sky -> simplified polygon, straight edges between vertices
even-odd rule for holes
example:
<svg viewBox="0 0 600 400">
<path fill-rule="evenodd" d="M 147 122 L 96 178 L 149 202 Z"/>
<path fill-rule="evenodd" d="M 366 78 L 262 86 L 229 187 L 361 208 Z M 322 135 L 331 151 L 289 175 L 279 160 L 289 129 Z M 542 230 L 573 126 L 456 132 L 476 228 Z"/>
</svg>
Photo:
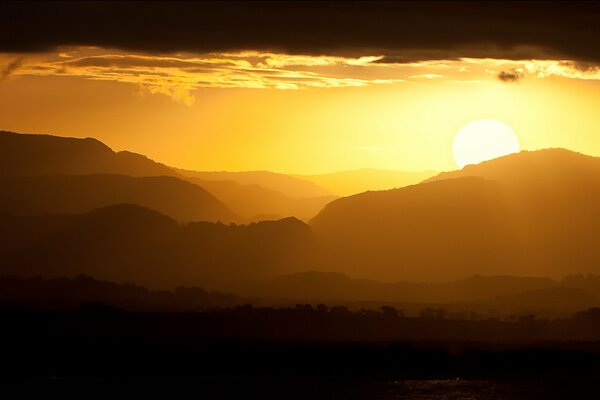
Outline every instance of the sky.
<svg viewBox="0 0 600 400">
<path fill-rule="evenodd" d="M 0 111 L 0 130 L 97 138 L 116 150 L 132 150 L 169 165 L 196 170 L 264 170 L 300 174 L 314 174 L 361 168 L 373 168 L 411 171 L 456 169 L 451 143 L 461 127 L 476 119 L 496 119 L 513 128 L 523 150 L 561 147 L 600 157 L 600 55 L 598 26 L 600 15 L 599 3 L 340 3 L 202 3 L 49 3 L 2 4 L 0 12 Z"/>
</svg>

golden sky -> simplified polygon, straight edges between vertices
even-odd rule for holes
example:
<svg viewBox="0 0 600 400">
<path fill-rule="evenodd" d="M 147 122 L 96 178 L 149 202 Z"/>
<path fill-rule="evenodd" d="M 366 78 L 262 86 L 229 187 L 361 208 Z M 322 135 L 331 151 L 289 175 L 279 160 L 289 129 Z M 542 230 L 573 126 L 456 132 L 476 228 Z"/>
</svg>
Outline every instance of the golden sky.
<svg viewBox="0 0 600 400">
<path fill-rule="evenodd" d="M 202 170 L 268 170 L 287 173 L 312 174 L 360 168 L 375 168 L 411 171 L 455 169 L 451 146 L 455 134 L 466 123 L 479 119 L 495 119 L 506 123 L 516 132 L 522 149 L 560 147 L 600 156 L 600 71 L 568 60 L 511 60 L 462 58 L 458 59 L 401 63 L 383 63 L 381 55 L 369 54 L 359 57 L 292 55 L 249 51 L 233 53 L 176 53 L 161 56 L 95 47 L 63 47 L 54 51 L 28 54 L 0 53 L 0 129 L 28 133 L 49 133 L 64 136 L 95 137 L 117 150 L 132 150 L 173 166 Z"/>
</svg>

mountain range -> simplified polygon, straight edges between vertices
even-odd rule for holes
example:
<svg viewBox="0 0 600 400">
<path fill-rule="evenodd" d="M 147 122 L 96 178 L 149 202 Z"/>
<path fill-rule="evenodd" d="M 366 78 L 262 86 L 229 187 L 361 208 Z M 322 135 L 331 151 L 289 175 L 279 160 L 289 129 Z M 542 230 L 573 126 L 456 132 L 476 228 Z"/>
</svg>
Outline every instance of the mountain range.
<svg viewBox="0 0 600 400">
<path fill-rule="evenodd" d="M 449 173 L 443 173 L 420 184 L 388 191 L 368 192 L 336 200 L 326 206 L 310 223 L 321 249 L 323 264 L 358 277 L 368 277 L 387 280 L 414 280 L 437 281 L 455 279 L 477 273 L 489 275 L 501 274 L 558 277 L 573 272 L 599 273 L 600 257 L 597 233 L 600 217 L 600 159 L 561 149 L 548 149 L 509 155 Z"/>
<path fill-rule="evenodd" d="M 496 295 L 518 305 L 518 294 L 543 302 L 551 296 L 582 302 L 596 301 L 582 287 L 557 284 L 562 277 L 576 273 L 600 274 L 597 228 L 600 224 L 600 159 L 562 149 L 525 151 L 427 178 L 424 182 L 389 190 L 369 191 L 336 199 L 332 192 L 307 179 L 266 172 L 233 173 L 185 171 L 157 163 L 144 156 L 128 152 L 115 152 L 97 140 L 0 132 L 0 275 L 58 277 L 84 274 L 116 282 L 132 282 L 154 288 L 170 288 L 183 284 L 222 290 L 233 290 L 248 296 L 292 297 L 389 301 L 464 301 Z M 491 281 L 481 280 L 470 286 L 445 286 L 444 282 L 457 282 L 476 275 L 484 277 L 511 276 Z"/>
</svg>

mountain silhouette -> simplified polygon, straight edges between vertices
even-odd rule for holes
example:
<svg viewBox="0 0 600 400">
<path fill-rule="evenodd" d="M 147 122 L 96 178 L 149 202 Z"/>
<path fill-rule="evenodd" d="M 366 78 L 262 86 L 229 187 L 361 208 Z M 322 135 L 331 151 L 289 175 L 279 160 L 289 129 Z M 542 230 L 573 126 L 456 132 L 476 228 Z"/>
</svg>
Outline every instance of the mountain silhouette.
<svg viewBox="0 0 600 400">
<path fill-rule="evenodd" d="M 204 188 L 228 205 L 235 213 L 244 217 L 246 221 L 265 219 L 277 219 L 292 216 L 307 222 L 322 210 L 325 205 L 337 198 L 336 196 L 303 197 L 297 198 L 288 196 L 274 190 L 268 189 L 256 184 L 242 184 L 232 181 L 214 181 L 188 177 L 188 181 L 195 183 Z"/>
<path fill-rule="evenodd" d="M 413 280 L 434 281 L 458 279 L 472 274 L 558 277 L 577 272 L 600 273 L 600 253 L 596 233 L 600 218 L 600 159 L 560 149 L 550 149 L 533 152 L 522 152 L 468 167 L 460 171 L 441 174 L 427 182 L 395 190 L 364 193 L 334 201 L 310 222 L 322 250 L 322 263 L 330 269 L 348 273 L 353 276 L 392 280 Z"/>
<path fill-rule="evenodd" d="M 289 197 L 297 198 L 332 196 L 335 194 L 306 179 L 288 175 L 266 171 L 243 171 L 239 172 L 217 171 L 193 171 L 180 169 L 175 170 L 183 176 L 196 178 L 207 181 L 233 181 L 243 185 L 259 185 L 266 189 L 279 192 Z"/>
<path fill-rule="evenodd" d="M 312 175 L 299 175 L 299 177 L 310 180 L 327 189 L 342 196 L 347 196 L 371 190 L 388 190 L 418 183 L 436 174 L 434 171 L 408 172 L 392 170 L 384 170 L 364 168 L 364 169 L 337 172 L 328 174 Z"/>
<path fill-rule="evenodd" d="M 210 194 L 201 195 L 205 199 L 198 199 L 200 190 L 196 190 L 193 198 L 186 199 L 182 192 L 185 184 L 175 185 L 173 180 L 163 180 L 143 181 L 148 187 L 155 183 L 154 193 L 162 193 L 161 199 L 171 198 L 169 207 L 154 207 L 151 200 L 139 201 L 134 196 L 130 199 L 69 207 L 49 207 L 46 212 L 79 212 L 88 211 L 92 208 L 122 202 L 130 202 L 150 207 L 179 220 L 188 220 L 192 219 L 252 222 L 261 218 L 276 219 L 293 216 L 307 221 L 318 213 L 324 205 L 336 198 L 327 191 L 308 181 L 280 174 L 265 172 L 231 173 L 225 172 L 219 173 L 178 170 L 156 162 L 142 155 L 125 151 L 115 152 L 98 140 L 90 138 L 81 139 L 46 135 L 22 134 L 0 131 L 0 178 L 20 178 L 51 175 L 84 175 L 105 174 L 141 177 L 172 177 L 187 181 L 206 189 Z M 234 212 L 213 212 L 222 207 L 215 204 L 216 198 Z M 199 216 L 198 209 L 206 205 L 209 209 Z M 84 195 L 80 192 L 77 198 L 63 200 L 73 203 Z M 177 186 L 180 190 L 170 193 L 164 191 Z M 215 174 L 230 180 L 213 180 Z M 193 201 L 198 203 L 192 207 L 197 211 L 190 212 L 190 205 Z M 35 181 L 37 190 L 42 190 L 44 186 Z M 62 178 L 62 189 L 69 183 Z M 31 191 L 31 195 L 43 195 L 43 193 Z M 208 179 L 200 179 L 194 175 L 206 176 Z M 279 188 L 290 195 L 268 187 Z M 129 181 L 139 186 L 141 181 Z M 257 183 L 266 183 L 265 188 Z M 74 186 L 71 191 L 80 191 Z M 6 203 L 13 197 L 9 194 Z M 59 194 L 50 192 L 51 197 Z M 58 177 L 51 181 L 56 184 Z M 207 197 L 217 197 L 209 201 Z M 82 184 L 83 178 L 76 183 Z"/>
<path fill-rule="evenodd" d="M 232 212 L 222 203 L 203 188 L 175 177 L 164 176 L 148 177 L 134 177 L 122 175 L 103 175 L 54 175 L 31 177 L 0 179 L 0 210 L 18 215 L 37 214 L 70 214 L 87 212 L 100 207 L 125 203 L 136 204 L 153 209 L 180 221 L 221 221 L 226 223 L 239 221 L 239 217 Z"/>
<path fill-rule="evenodd" d="M 19 177 L 61 174 L 83 174 L 120 174 L 134 176 L 173 176 L 177 175 L 171 168 L 151 160 L 142 155 L 126 151 L 115 152 L 98 140 L 91 138 L 71 138 L 48 135 L 22 134 L 0 131 L 0 177 Z"/>
<path fill-rule="evenodd" d="M 0 275 L 13 275 L 19 277 L 71 277 L 84 274 L 100 279 L 123 283 L 130 282 L 154 288 L 172 288 L 182 284 L 212 288 L 225 288 L 229 285 L 307 269 L 313 265 L 314 246 L 309 226 L 293 218 L 242 225 L 202 222 L 180 223 L 155 211 L 135 205 L 115 205 L 94 210 L 86 214 L 18 216 L 0 213 Z"/>
</svg>

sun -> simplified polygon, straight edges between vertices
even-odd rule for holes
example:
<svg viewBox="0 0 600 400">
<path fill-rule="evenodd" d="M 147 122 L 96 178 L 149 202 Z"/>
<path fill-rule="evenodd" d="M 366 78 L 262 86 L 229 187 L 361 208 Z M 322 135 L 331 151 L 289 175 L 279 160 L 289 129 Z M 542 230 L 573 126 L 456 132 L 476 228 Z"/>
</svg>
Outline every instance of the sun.
<svg viewBox="0 0 600 400">
<path fill-rule="evenodd" d="M 460 168 L 470 164 L 475 164 L 505 155 L 513 153 L 519 152 L 520 148 L 517 136 L 511 128 L 502 122 L 495 120 L 476 120 L 464 125 L 457 133 L 453 141 L 452 150 L 456 164 Z"/>
</svg>

